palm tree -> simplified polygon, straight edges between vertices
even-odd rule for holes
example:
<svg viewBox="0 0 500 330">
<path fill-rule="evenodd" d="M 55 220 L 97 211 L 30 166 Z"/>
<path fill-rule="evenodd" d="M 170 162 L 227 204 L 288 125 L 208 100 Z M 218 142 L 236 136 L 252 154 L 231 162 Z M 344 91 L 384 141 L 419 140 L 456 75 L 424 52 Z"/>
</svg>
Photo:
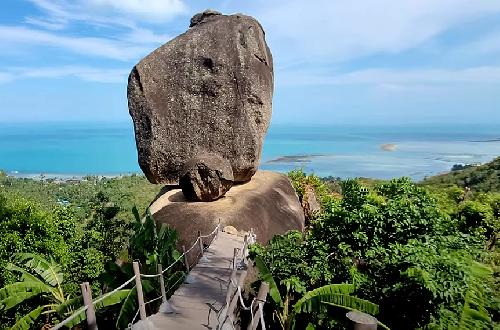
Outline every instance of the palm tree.
<svg viewBox="0 0 500 330">
<path fill-rule="evenodd" d="M 324 306 L 332 306 L 350 310 L 355 310 L 374 315 L 378 314 L 379 308 L 377 304 L 349 295 L 355 291 L 354 284 L 331 284 L 306 292 L 298 278 L 293 277 L 282 282 L 286 288 L 286 293 L 283 299 L 281 295 L 274 279 L 267 266 L 261 258 L 257 256 L 255 259 L 255 263 L 259 271 L 262 280 L 269 283 L 269 294 L 277 307 L 276 313 L 280 322 L 281 327 L 286 330 L 294 329 L 296 316 L 301 313 L 319 312 Z M 301 298 L 297 300 L 293 306 L 289 306 L 292 299 L 291 290 L 303 294 Z M 314 328 L 313 324 L 309 324 L 308 329 Z M 382 327 L 387 328 L 387 327 L 379 322 Z"/>
<path fill-rule="evenodd" d="M 55 262 L 52 258 L 48 260 L 39 255 L 30 253 L 21 253 L 14 256 L 15 264 L 11 263 L 7 265 L 7 269 L 21 274 L 20 281 L 7 285 L 0 289 L 0 310 L 7 311 L 30 299 L 38 296 L 45 303 L 37 307 L 16 321 L 15 325 L 10 329 L 21 330 L 30 329 L 35 323 L 41 315 L 46 315 L 45 325 L 51 325 L 58 318 L 54 318 L 55 315 L 64 318 L 74 313 L 75 307 L 79 307 L 83 305 L 82 297 L 69 298 L 70 296 L 64 294 L 62 286 L 64 278 L 61 266 Z M 118 303 L 126 297 L 130 290 L 122 290 L 108 297 L 95 306 L 96 309 Z M 70 328 L 79 323 L 86 318 L 86 312 L 82 311 L 71 322 L 66 325 Z"/>
</svg>

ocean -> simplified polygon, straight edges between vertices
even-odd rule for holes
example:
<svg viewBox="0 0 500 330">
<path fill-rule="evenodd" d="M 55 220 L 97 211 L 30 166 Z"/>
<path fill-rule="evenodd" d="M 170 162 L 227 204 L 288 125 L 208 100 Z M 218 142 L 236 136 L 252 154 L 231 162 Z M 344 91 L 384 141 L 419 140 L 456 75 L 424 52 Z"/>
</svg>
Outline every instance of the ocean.
<svg viewBox="0 0 500 330">
<path fill-rule="evenodd" d="M 466 164 L 487 162 L 500 155 L 500 125 L 402 125 L 396 126 L 374 125 L 370 126 L 338 125 L 271 125 L 265 140 L 261 164 L 262 169 L 284 172 L 299 168 L 319 176 L 388 178 L 407 176 L 415 180 L 448 171 L 455 164 Z M 48 177 L 80 177 L 84 175 L 114 175 L 139 173 L 132 123 L 103 123 L 73 122 L 68 123 L 56 123 L 0 124 L 0 169 L 11 175 L 25 177 L 40 177 L 41 173 Z"/>
</svg>

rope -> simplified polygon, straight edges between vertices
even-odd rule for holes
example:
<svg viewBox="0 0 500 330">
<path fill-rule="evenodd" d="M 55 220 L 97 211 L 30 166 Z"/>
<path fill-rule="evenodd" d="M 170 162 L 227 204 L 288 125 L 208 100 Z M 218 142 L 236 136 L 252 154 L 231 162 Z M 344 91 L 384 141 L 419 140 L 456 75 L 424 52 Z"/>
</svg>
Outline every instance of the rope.
<svg viewBox="0 0 500 330">
<path fill-rule="evenodd" d="M 249 307 L 245 305 L 242 294 L 242 290 L 240 286 L 236 283 L 232 277 L 229 284 L 236 288 L 236 294 L 238 294 L 238 299 L 243 310 L 250 310 L 251 318 L 251 325 L 254 321 L 254 304 L 258 301 L 258 308 L 257 312 L 259 312 L 259 320 L 261 324 L 261 329 L 266 329 L 263 312 L 263 306 L 265 302 L 255 297 L 253 298 Z M 256 242 L 256 234 L 249 234 L 246 241 L 244 243 L 244 247 L 242 251 L 248 246 Z M 224 325 L 228 319 L 232 319 L 227 314 L 221 324 L 219 320 L 219 326 Z M 229 307 L 228 302 L 219 312 Z M 242 253 L 242 257 L 241 262 L 247 257 Z M 233 324 L 231 324 L 232 328 L 235 328 Z M 232 262 L 233 266 L 235 264 Z"/>
<path fill-rule="evenodd" d="M 200 238 L 205 238 L 210 236 L 214 234 L 219 229 L 220 225 L 220 223 L 219 223 L 212 232 L 206 235 L 201 235 Z"/>
<path fill-rule="evenodd" d="M 140 310 L 139 308 L 135 314 L 134 318 L 132 320 L 130 324 L 129 322 L 129 327 L 133 326 L 131 325 L 134 324 L 137 317 L 139 314 Z"/>
<path fill-rule="evenodd" d="M 88 306 L 86 305 L 82 307 L 73 314 L 64 320 L 53 327 L 52 330 L 56 330 L 61 328 L 64 326 L 80 314 L 88 309 Z"/>
<path fill-rule="evenodd" d="M 263 304 L 264 304 L 263 302 L 259 302 L 259 307 L 260 317 L 261 327 L 262 329 L 266 329 L 266 326 L 264 321 L 263 308 Z"/>
<path fill-rule="evenodd" d="M 163 270 L 161 274 L 140 274 L 140 277 L 145 278 L 151 278 L 158 277 L 163 274 L 172 267 L 179 261 L 197 245 L 199 239 L 205 238 L 212 235 L 217 232 L 220 227 L 220 221 L 219 223 L 212 232 L 206 235 L 203 235 L 197 238 L 191 247 L 180 256 L 171 264 Z M 64 320 L 53 327 L 52 330 L 58 330 L 76 317 L 81 313 L 87 310 L 89 306 L 83 306 L 78 310 L 70 316 Z M 94 305 L 102 301 L 112 294 L 122 289 L 129 284 L 134 280 L 135 280 L 136 276 L 134 275 L 133 277 L 112 291 L 105 294 L 100 297 L 91 303 Z M 166 291 L 169 292 L 174 286 L 178 284 L 179 280 Z M 139 309 L 134 317 L 133 321 L 129 325 L 133 324 L 139 312 Z M 148 302 L 149 303 L 158 299 L 162 297 L 156 298 Z M 216 235 L 209 244 L 211 245 L 215 239 Z M 179 279 L 183 279 L 182 277 Z"/>
<path fill-rule="evenodd" d="M 248 310 L 252 307 L 247 307 L 244 303 L 244 302 L 241 291 L 241 287 L 235 283 L 233 279 L 231 279 L 231 284 L 237 289 L 238 297 L 239 295 L 239 300 L 241 305 L 244 310 Z"/>
<path fill-rule="evenodd" d="M 167 292 L 171 292 L 169 291 L 176 286 L 181 280 L 184 280 L 183 276 L 182 278 L 181 276 L 175 283 L 166 290 L 166 294 Z"/>
<path fill-rule="evenodd" d="M 158 297 L 153 299 L 149 301 L 144 303 L 144 305 L 146 305 L 158 300 L 162 298 L 162 296 L 160 296 Z"/>
<path fill-rule="evenodd" d="M 189 249 L 187 250 L 182 254 L 171 264 L 166 268 L 162 271 L 162 274 L 154 274 L 150 275 L 146 274 L 141 274 L 142 279 L 143 278 L 154 278 L 164 274 L 165 272 L 171 268 L 178 262 L 182 260 L 185 255 L 192 251 L 196 246 L 197 245 L 200 238 L 204 238 L 208 237 L 216 232 L 220 226 L 220 224 L 218 224 L 213 231 L 209 234 L 198 237 Z M 215 239 L 215 235 L 214 237 L 210 243 L 209 246 L 212 244 Z M 208 249 L 208 245 L 205 249 L 204 250 Z M 190 265 L 191 269 L 192 265 Z"/>
<path fill-rule="evenodd" d="M 106 298 L 107 297 L 116 292 L 122 289 L 129 284 L 134 280 L 135 280 L 136 276 L 134 275 L 133 277 L 118 287 L 112 291 L 105 294 L 99 298 L 92 302 L 94 303 L 91 304 L 95 305 Z"/>
</svg>

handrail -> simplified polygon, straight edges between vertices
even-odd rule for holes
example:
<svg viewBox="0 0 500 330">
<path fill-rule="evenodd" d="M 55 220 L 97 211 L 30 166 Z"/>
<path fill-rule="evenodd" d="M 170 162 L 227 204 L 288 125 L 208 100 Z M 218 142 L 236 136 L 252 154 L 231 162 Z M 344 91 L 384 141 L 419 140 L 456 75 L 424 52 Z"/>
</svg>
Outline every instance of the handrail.
<svg viewBox="0 0 500 330">
<path fill-rule="evenodd" d="M 233 267 L 233 272 L 228 285 L 228 298 L 226 299 L 226 303 L 223 308 L 220 309 L 217 315 L 218 323 L 218 329 L 222 329 L 225 323 L 229 320 L 234 330 L 234 326 L 232 323 L 232 314 L 238 300 L 243 310 L 249 310 L 251 315 L 251 321 L 249 327 L 252 330 L 257 328 L 259 321 L 262 329 L 266 329 L 263 313 L 263 305 L 266 301 L 265 300 L 269 290 L 269 286 L 265 283 L 262 284 L 257 296 L 252 299 L 250 306 L 246 306 L 242 294 L 242 289 L 239 283 L 236 283 L 234 276 L 237 268 L 236 264 L 236 253 L 232 263 Z M 241 261 L 240 265 L 244 264 L 244 260 L 247 258 L 246 253 L 248 247 L 256 242 L 256 236 L 252 231 L 247 235 L 245 235 L 244 245 L 242 251 Z M 239 282 L 243 283 L 244 278 L 246 275 L 246 270 L 241 274 Z M 229 288 L 231 286 L 236 289 L 233 295 Z M 254 306 L 257 302 L 258 308 L 254 315 Z M 254 319 L 257 317 L 257 313 L 259 312 L 257 324 Z"/>
<path fill-rule="evenodd" d="M 187 250 L 180 256 L 171 264 L 160 273 L 156 274 L 139 274 L 141 278 L 153 278 L 161 276 L 167 271 L 171 268 L 187 254 L 197 245 L 199 240 L 210 236 L 217 233 L 218 229 L 219 231 L 221 226 L 220 220 L 219 222 L 212 232 L 206 235 L 200 235 L 195 241 L 191 247 Z M 51 330 L 58 330 L 64 326 L 80 314 L 85 311 L 90 307 L 86 305 L 80 308 L 74 313 L 59 323 L 54 326 Z M 95 305 L 114 293 L 122 289 L 135 280 L 137 275 L 134 276 L 112 291 L 104 294 L 92 302 L 92 305 Z M 213 242 L 216 236 L 215 235 L 210 244 Z M 174 285 L 178 284 L 179 280 L 174 284 Z M 158 298 L 148 302 L 150 303 Z M 173 286 L 169 288 L 169 290 L 173 288 Z M 137 317 L 137 313 L 134 318 L 135 319 Z"/>
</svg>

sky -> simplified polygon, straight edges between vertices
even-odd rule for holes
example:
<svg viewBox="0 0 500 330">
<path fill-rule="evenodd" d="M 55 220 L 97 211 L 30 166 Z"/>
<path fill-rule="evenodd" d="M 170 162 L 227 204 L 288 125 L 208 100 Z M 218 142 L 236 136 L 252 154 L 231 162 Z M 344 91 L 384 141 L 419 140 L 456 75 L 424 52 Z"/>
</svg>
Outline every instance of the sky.
<svg viewBox="0 0 500 330">
<path fill-rule="evenodd" d="M 278 124 L 334 124 L 481 123 L 500 124 L 500 0 L 319 0 L 315 1 L 223 0 L 3 0 L 0 5 L 0 122 L 57 121 L 129 121 L 126 92 L 127 77 L 131 69 L 141 58 L 187 29 L 191 16 L 208 8 L 227 14 L 239 12 L 253 16 L 261 22 L 266 33 L 266 39 L 274 57 L 275 81 L 272 122 Z"/>
</svg>

